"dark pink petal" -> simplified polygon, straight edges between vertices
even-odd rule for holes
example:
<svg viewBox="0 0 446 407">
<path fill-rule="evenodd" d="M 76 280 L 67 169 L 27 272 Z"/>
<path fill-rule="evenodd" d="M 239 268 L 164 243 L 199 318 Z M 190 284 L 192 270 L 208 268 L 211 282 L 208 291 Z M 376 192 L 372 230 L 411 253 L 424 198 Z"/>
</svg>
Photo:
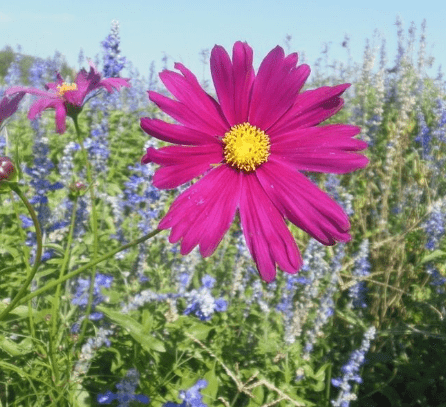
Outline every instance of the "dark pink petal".
<svg viewBox="0 0 446 407">
<path fill-rule="evenodd" d="M 175 199 L 168 212 L 159 224 L 158 229 L 172 229 L 169 240 L 172 244 L 181 239 L 181 254 L 187 254 L 198 244 L 200 248 L 200 252 L 203 257 L 210 256 L 215 250 L 232 223 L 239 201 L 242 178 L 242 174 L 229 167 L 223 165 L 212 170 Z"/>
<path fill-rule="evenodd" d="M 163 147 L 157 150 L 151 147 L 147 149 L 147 152 L 142 160 L 143 165 L 152 162 L 163 166 L 157 170 L 153 179 L 153 184 L 160 189 L 171 189 L 183 184 L 201 175 L 207 170 L 211 169 L 211 164 L 216 164 L 223 161 L 223 148 L 219 145 L 213 144 L 211 145 L 204 145 L 191 147 L 175 146 Z"/>
<path fill-rule="evenodd" d="M 284 271 L 290 273 L 296 273 L 302 264 L 302 259 L 298 248 L 293 237 L 287 227 L 283 218 L 279 212 L 268 197 L 258 180 L 255 173 L 243 174 L 243 185 L 240 202 L 240 215 L 242 227 L 246 242 L 250 252 L 256 264 L 262 279 L 267 282 L 273 281 L 276 274 L 276 263 Z"/>
<path fill-rule="evenodd" d="M 129 79 L 123 78 L 106 78 L 101 80 L 97 86 L 99 89 L 99 87 L 103 87 L 110 93 L 111 93 L 115 90 L 119 91 L 122 87 L 130 87 Z"/>
<path fill-rule="evenodd" d="M 284 114 L 268 131 L 269 136 L 278 135 L 289 132 L 301 127 L 310 127 L 319 124 L 335 114 L 343 107 L 343 100 L 340 96 L 351 84 L 342 84 L 331 87 L 327 86 L 312 90 L 309 90 L 299 94 L 293 107 Z"/>
<path fill-rule="evenodd" d="M 188 127 L 210 135 L 216 137 L 223 137 L 225 132 L 229 130 L 229 127 L 224 128 L 213 121 L 209 121 L 209 116 L 201 116 L 182 103 L 152 91 L 148 92 L 150 100 L 157 104 L 159 108 L 174 119 Z"/>
<path fill-rule="evenodd" d="M 63 84 L 64 83 L 64 79 L 62 77 L 59 72 L 56 72 L 56 76 L 57 78 L 56 82 L 50 83 L 45 84 L 45 88 L 54 92 L 55 93 L 57 93 L 57 87 Z"/>
<path fill-rule="evenodd" d="M 45 110 L 49 108 L 53 108 L 55 109 L 57 105 L 62 105 L 63 107 L 63 103 L 61 99 L 57 98 L 40 98 L 35 101 L 31 107 L 28 113 L 28 117 L 30 120 L 34 120 L 36 116 L 40 114 Z"/>
<path fill-rule="evenodd" d="M 56 129 L 59 134 L 63 134 L 66 130 L 66 121 L 67 111 L 65 105 L 62 103 L 58 103 L 54 105 L 55 109 L 55 117 Z"/>
<path fill-rule="evenodd" d="M 212 76 L 217 95 L 222 109 L 231 127 L 237 124 L 248 121 L 249 100 L 251 88 L 255 75 L 253 67 L 253 50 L 245 43 L 239 41 L 234 44 L 233 51 L 233 61 L 231 62 L 229 55 L 223 47 L 217 45 L 212 49 L 210 63 Z"/>
<path fill-rule="evenodd" d="M 274 205 L 284 217 L 325 245 L 332 245 L 339 241 L 348 242 L 351 238 L 349 233 L 350 223 L 347 216 L 339 205 L 304 176 L 287 164 L 276 160 L 271 156 L 269 161 L 257 169 L 256 174 L 264 190 Z"/>
<path fill-rule="evenodd" d="M 85 73 L 87 72 L 83 69 L 77 73 L 75 82 L 77 86 L 77 90 L 71 91 L 66 92 L 65 96 L 68 102 L 74 105 L 78 106 L 82 106 L 86 95 L 92 91 L 100 80 L 100 75 L 92 73 L 92 75 Z M 91 74 L 91 68 L 90 71 Z"/>
<path fill-rule="evenodd" d="M 277 45 L 265 58 L 261 64 L 253 85 L 251 99 L 249 114 L 249 123 L 266 131 L 288 110 L 292 107 L 295 102 L 299 92 L 308 77 L 310 70 L 307 65 L 302 65 L 297 68 L 293 65 L 297 62 L 297 55 L 290 56 L 285 58 L 283 49 Z"/>
<path fill-rule="evenodd" d="M 253 64 L 253 50 L 248 44 L 238 41 L 233 45 L 233 58 L 232 56 L 233 66 L 234 94 L 232 97 L 234 105 L 234 124 L 242 123 L 248 120 L 248 116 L 251 90 L 255 75 Z"/>
<path fill-rule="evenodd" d="M 353 171 L 366 166 L 369 160 L 363 155 L 350 153 L 350 151 L 358 151 L 367 148 L 367 143 L 363 141 L 352 138 L 362 130 L 356 126 L 336 124 L 318 127 L 304 128 L 297 129 L 289 133 L 284 133 L 278 136 L 271 137 L 271 153 L 292 164 L 297 170 L 309 171 L 339 173 L 344 173 Z"/>
<path fill-rule="evenodd" d="M 58 96 L 51 92 L 46 91 L 37 89 L 35 88 L 30 88 L 19 86 L 14 86 L 7 89 L 4 94 L 5 96 L 9 96 L 16 93 L 20 92 L 24 92 L 28 94 L 32 94 L 38 96 L 55 99 L 59 97 Z"/>
<path fill-rule="evenodd" d="M 348 173 L 364 167 L 369 163 L 368 158 L 363 155 L 333 150 L 309 151 L 302 150 L 293 154 L 288 154 L 287 161 L 291 162 L 296 169 L 303 171 L 307 171 L 327 173 L 334 173 L 339 174 Z"/>
<path fill-rule="evenodd" d="M 6 96 L 1 99 L 0 104 L 0 124 L 7 118 L 17 111 L 19 103 L 25 95 L 25 92 L 20 92 L 16 93 L 11 97 Z"/>
<path fill-rule="evenodd" d="M 204 91 L 195 76 L 186 68 L 181 63 L 176 63 L 175 68 L 181 71 L 181 74 L 166 70 L 161 73 L 160 77 L 166 87 L 178 101 L 182 103 L 199 116 L 205 118 L 208 122 L 212 122 L 212 127 L 219 129 L 223 134 L 229 127 L 228 123 L 224 116 L 218 103 L 209 95 Z"/>
<path fill-rule="evenodd" d="M 148 134 L 160 140 L 176 144 L 189 145 L 217 144 L 220 145 L 218 139 L 207 134 L 189 128 L 184 126 L 165 122 L 159 119 L 141 118 L 140 122 L 141 124 L 141 128 Z"/>
</svg>

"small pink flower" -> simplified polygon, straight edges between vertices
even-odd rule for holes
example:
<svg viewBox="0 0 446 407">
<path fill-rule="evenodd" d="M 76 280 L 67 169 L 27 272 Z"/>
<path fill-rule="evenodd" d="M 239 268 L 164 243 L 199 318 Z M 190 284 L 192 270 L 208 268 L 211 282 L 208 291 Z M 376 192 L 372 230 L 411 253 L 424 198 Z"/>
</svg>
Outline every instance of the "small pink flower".
<svg viewBox="0 0 446 407">
<path fill-rule="evenodd" d="M 4 96 L 0 101 L 0 125 L 1 125 L 3 121 L 17 111 L 20 102 L 24 96 L 26 92 L 19 92 L 12 97 Z"/>
<path fill-rule="evenodd" d="M 109 78 L 101 79 L 101 75 L 96 69 L 93 63 L 89 62 L 91 70 L 87 73 L 84 68 L 78 73 L 74 84 L 66 84 L 59 73 L 57 73 L 57 82 L 46 84 L 47 91 L 31 88 L 16 86 L 10 88 L 4 93 L 7 95 L 23 92 L 35 95 L 40 97 L 31 107 L 27 117 L 32 120 L 46 109 L 51 108 L 55 109 L 56 115 L 55 119 L 57 132 L 62 135 L 66 130 L 66 116 L 76 116 L 82 109 L 85 98 L 92 91 L 100 88 L 104 88 L 111 94 L 114 89 L 118 90 L 123 86 L 130 87 L 129 79 L 119 78 Z"/>
<path fill-rule="evenodd" d="M 153 162 L 162 166 L 156 172 L 152 183 L 160 189 L 173 189 L 200 176 L 198 181 L 177 197 L 159 224 L 158 229 L 172 229 L 169 239 L 172 244 L 181 240 L 181 254 L 187 254 L 198 244 L 203 258 L 213 253 L 238 212 L 247 246 L 264 281 L 269 282 L 275 278 L 277 265 L 287 273 L 296 273 L 302 265 L 302 259 L 296 243 L 285 222 L 285 218 L 325 245 L 333 245 L 337 241 L 351 240 L 349 219 L 338 204 L 303 175 L 302 170 L 331 173 L 346 173 L 365 167 L 369 161 L 366 157 L 353 152 L 367 148 L 366 142 L 352 138 L 362 130 L 357 126 L 338 124 L 318 125 L 340 110 L 343 105 L 342 93 L 351 85 L 345 84 L 300 92 L 310 73 L 308 65 L 297 66 L 297 54 L 285 55 L 283 49 L 277 46 L 265 57 L 256 75 L 253 68 L 253 51 L 246 43 L 236 42 L 233 48 L 232 62 L 224 48 L 215 45 L 211 54 L 210 66 L 218 101 L 204 91 L 193 74 L 179 62 L 175 66 L 181 73 L 163 71 L 159 76 L 175 100 L 155 92 L 148 92 L 150 100 L 180 124 L 167 123 L 158 119 L 141 118 L 141 128 L 151 136 L 177 145 L 158 149 L 148 148 L 141 163 Z"/>
</svg>

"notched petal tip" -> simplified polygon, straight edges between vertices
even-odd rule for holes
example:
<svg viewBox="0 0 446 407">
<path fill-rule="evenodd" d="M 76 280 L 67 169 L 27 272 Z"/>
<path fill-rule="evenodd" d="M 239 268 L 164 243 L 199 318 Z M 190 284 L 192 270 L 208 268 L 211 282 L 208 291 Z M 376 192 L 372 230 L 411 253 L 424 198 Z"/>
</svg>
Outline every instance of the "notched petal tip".
<svg viewBox="0 0 446 407">
<path fill-rule="evenodd" d="M 141 159 L 141 163 L 143 164 L 147 164 L 153 161 L 151 159 L 150 156 L 150 150 L 154 148 L 150 147 L 146 149 L 148 150 L 147 151 L 146 153 Z"/>
</svg>

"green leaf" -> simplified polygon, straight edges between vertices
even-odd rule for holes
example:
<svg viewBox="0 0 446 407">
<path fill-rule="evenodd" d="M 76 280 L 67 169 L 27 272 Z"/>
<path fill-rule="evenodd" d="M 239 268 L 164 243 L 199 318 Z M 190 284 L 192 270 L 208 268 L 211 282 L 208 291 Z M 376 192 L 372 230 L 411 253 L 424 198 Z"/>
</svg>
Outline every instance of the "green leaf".
<svg viewBox="0 0 446 407">
<path fill-rule="evenodd" d="M 439 250 L 434 250 L 433 252 L 427 255 L 421 260 L 420 264 L 422 264 L 430 261 L 437 260 L 442 259 L 440 258 L 446 257 L 446 252 Z"/>
<path fill-rule="evenodd" d="M 19 343 L 13 341 L 9 339 L 2 335 L 0 335 L 0 349 L 4 350 L 7 353 L 12 356 L 20 356 L 31 352 L 35 350 L 32 344 L 32 340 L 29 338 L 23 340 Z"/>
<path fill-rule="evenodd" d="M 108 317 L 115 323 L 125 329 L 145 350 L 149 352 L 153 350 L 160 352 L 165 352 L 166 350 L 164 345 L 162 341 L 156 338 L 149 332 L 139 323 L 133 319 L 129 316 L 116 311 L 114 311 L 102 306 L 98 306 L 97 309 L 102 312 Z"/>
</svg>

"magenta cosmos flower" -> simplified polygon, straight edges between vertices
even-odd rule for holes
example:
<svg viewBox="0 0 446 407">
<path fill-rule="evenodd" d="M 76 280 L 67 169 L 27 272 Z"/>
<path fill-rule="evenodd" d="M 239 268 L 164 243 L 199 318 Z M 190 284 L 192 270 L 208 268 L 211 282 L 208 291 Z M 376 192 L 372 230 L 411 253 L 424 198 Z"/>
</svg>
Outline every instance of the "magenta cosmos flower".
<svg viewBox="0 0 446 407">
<path fill-rule="evenodd" d="M 66 115 L 73 117 L 81 112 L 85 98 L 92 91 L 100 88 L 104 88 L 111 94 L 114 89 L 118 90 L 123 86 L 130 87 L 129 79 L 119 78 L 111 78 L 101 79 L 101 75 L 96 69 L 93 63 L 89 62 L 91 70 L 87 73 L 84 68 L 78 73 L 74 84 L 65 83 L 59 72 L 57 75 L 57 82 L 46 84 L 47 91 L 34 88 L 28 88 L 19 86 L 15 86 L 8 89 L 5 94 L 10 95 L 19 92 L 23 92 L 35 95 L 40 97 L 31 107 L 27 117 L 32 120 L 46 109 L 51 108 L 55 109 L 55 113 L 56 129 L 59 134 L 63 134 L 66 130 Z"/>
<path fill-rule="evenodd" d="M 195 76 L 179 62 L 175 66 L 182 74 L 164 70 L 159 76 L 176 101 L 155 92 L 149 92 L 149 98 L 180 124 L 167 123 L 157 119 L 141 118 L 141 128 L 151 136 L 177 145 L 158 149 L 148 148 L 141 163 L 153 162 L 162 166 L 155 173 L 153 181 L 155 186 L 162 189 L 171 189 L 199 177 L 198 181 L 177 197 L 159 224 L 158 229 L 171 229 L 169 240 L 173 244 L 181 239 L 181 254 L 187 254 L 198 244 L 203 257 L 211 255 L 229 228 L 238 210 L 246 243 L 263 280 L 270 283 L 276 276 L 276 265 L 286 272 L 295 274 L 303 262 L 294 239 L 285 223 L 287 219 L 325 245 L 333 245 L 337 241 L 350 241 L 350 224 L 348 218 L 339 205 L 304 176 L 301 171 L 347 173 L 366 166 L 369 160 L 364 156 L 352 152 L 365 149 L 368 144 L 354 138 L 360 131 L 360 127 L 340 124 L 317 126 L 341 109 L 344 101 L 340 96 L 351 84 L 345 84 L 300 92 L 311 70 L 307 65 L 297 66 L 298 56 L 294 53 L 286 57 L 282 48 L 277 46 L 265 57 L 256 75 L 253 68 L 253 51 L 246 43 L 236 42 L 233 48 L 232 62 L 224 48 L 215 45 L 211 54 L 210 65 L 218 102 L 201 88 Z"/>
<path fill-rule="evenodd" d="M 0 125 L 9 117 L 14 113 L 17 111 L 20 102 L 24 96 L 26 92 L 19 92 L 12 97 L 4 96 L 0 101 Z"/>
</svg>

